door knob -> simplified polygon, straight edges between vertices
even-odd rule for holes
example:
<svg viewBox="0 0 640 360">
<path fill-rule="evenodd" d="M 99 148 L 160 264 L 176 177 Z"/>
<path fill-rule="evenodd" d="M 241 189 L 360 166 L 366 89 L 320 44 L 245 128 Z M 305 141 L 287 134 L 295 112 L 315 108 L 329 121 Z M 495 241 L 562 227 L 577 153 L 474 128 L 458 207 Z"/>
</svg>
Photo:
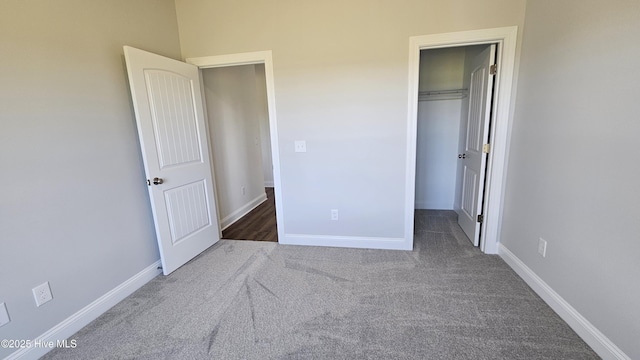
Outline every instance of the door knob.
<svg viewBox="0 0 640 360">
<path fill-rule="evenodd" d="M 153 184 L 155 185 L 159 185 L 163 183 L 163 179 L 161 178 L 155 177 L 153 180 Z"/>
<path fill-rule="evenodd" d="M 466 158 L 466 154 L 459 154 L 458 157 L 460 159 L 464 159 Z"/>
</svg>

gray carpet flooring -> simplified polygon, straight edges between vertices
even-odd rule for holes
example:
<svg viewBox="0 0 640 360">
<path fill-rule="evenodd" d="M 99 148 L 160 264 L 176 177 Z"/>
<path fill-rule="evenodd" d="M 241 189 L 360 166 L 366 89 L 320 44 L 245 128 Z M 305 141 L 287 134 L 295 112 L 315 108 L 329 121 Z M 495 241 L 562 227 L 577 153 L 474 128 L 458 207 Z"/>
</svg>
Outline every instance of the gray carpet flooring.
<svg viewBox="0 0 640 360">
<path fill-rule="evenodd" d="M 497 256 L 483 254 L 471 245 L 456 223 L 456 214 L 449 211 L 416 211 L 415 251 L 395 251 L 286 246 L 275 243 L 223 240 L 169 276 L 159 276 L 107 312 L 73 336 L 79 346 L 74 349 L 57 349 L 45 355 L 44 359 L 418 359 L 598 359 L 597 355 Z"/>
</svg>

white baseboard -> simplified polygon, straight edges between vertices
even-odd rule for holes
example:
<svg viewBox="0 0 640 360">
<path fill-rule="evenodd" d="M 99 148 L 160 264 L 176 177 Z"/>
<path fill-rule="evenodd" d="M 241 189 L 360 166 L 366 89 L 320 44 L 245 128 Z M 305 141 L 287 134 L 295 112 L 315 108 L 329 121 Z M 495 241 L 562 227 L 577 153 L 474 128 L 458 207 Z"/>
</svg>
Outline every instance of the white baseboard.
<svg viewBox="0 0 640 360">
<path fill-rule="evenodd" d="M 246 204 L 231 213 L 220 220 L 220 224 L 222 231 L 228 227 L 234 223 L 254 209 L 262 203 L 267 200 L 266 192 L 262 194 L 250 201 Z"/>
<path fill-rule="evenodd" d="M 504 245 L 500 244 L 498 253 L 505 262 L 537 293 L 589 346 L 601 357 L 606 360 L 609 359 L 630 360 L 630 358 L 610 340 L 547 284 L 531 269 L 509 250 Z"/>
<path fill-rule="evenodd" d="M 346 236 L 315 235 L 303 234 L 285 234 L 283 238 L 278 239 L 280 244 L 287 245 L 296 245 L 319 246 L 333 247 L 354 248 L 378 249 L 397 250 L 413 250 L 413 242 L 409 241 L 404 238 L 366 237 Z"/>
<path fill-rule="evenodd" d="M 449 203 L 442 202 L 424 201 L 420 201 L 416 200 L 414 205 L 415 209 L 426 210 L 453 210 L 453 204 Z"/>
<path fill-rule="evenodd" d="M 31 344 L 47 344 L 53 341 L 54 347 L 57 342 L 67 339 L 101 315 L 154 278 L 162 272 L 159 268 L 161 265 L 160 259 L 158 261 L 144 269 L 140 272 L 61 322 L 32 341 Z M 31 347 L 19 350 L 9 355 L 3 360 L 15 360 L 19 359 L 24 360 L 37 359 L 53 349 L 50 347 Z"/>
<path fill-rule="evenodd" d="M 264 187 L 274 187 L 274 181 L 265 181 L 264 183 Z"/>
</svg>

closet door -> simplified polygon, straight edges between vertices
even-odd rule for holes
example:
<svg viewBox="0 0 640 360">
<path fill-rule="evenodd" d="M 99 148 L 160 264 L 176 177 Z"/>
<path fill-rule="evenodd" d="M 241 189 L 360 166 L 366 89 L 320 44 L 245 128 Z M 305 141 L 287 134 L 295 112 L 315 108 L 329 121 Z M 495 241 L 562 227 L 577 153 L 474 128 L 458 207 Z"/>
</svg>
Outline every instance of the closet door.
<svg viewBox="0 0 640 360">
<path fill-rule="evenodd" d="M 490 45 L 475 58 L 473 62 L 469 92 L 469 104 L 464 151 L 462 155 L 462 195 L 458 220 L 459 224 L 474 246 L 479 246 L 481 221 L 477 216 L 482 214 L 487 154 L 483 150 L 483 146 L 488 143 L 489 129 L 492 101 L 494 77 L 491 73 L 490 68 L 495 62 L 495 55 L 496 45 Z"/>
</svg>

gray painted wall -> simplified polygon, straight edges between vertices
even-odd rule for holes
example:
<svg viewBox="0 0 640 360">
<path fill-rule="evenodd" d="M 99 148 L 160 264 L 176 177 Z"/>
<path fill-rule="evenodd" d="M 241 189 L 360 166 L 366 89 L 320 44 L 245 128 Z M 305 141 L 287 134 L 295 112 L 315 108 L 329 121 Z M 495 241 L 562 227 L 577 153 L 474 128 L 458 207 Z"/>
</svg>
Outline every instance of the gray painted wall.
<svg viewBox="0 0 640 360">
<path fill-rule="evenodd" d="M 286 234 L 396 238 L 404 236 L 405 202 L 405 180 L 407 137 L 408 40 L 410 36 L 523 24 L 525 1 L 477 0 L 408 0 L 401 3 L 379 0 L 300 2 L 248 0 L 241 3 L 215 0 L 197 2 L 177 0 L 176 4 L 183 57 L 192 57 L 272 50 L 282 189 L 282 231 Z M 294 152 L 294 140 L 307 140 L 307 152 L 302 154 Z M 331 221 L 330 209 L 340 209 L 340 221 Z"/>
<path fill-rule="evenodd" d="M 640 21 L 640 1 L 569 1 L 535 0 L 527 3 L 514 123 L 513 123 L 502 236 L 502 243 L 631 358 L 640 359 L 640 240 L 640 193 L 639 189 L 640 163 L 636 158 L 640 132 L 640 79 L 638 72 Z M 538 237 L 548 240 L 547 256 L 543 258 L 537 254 Z"/>
<path fill-rule="evenodd" d="M 126 44 L 174 58 L 180 58 L 180 52 L 174 3 L 170 0 L 112 0 L 105 2 L 72 0 L 38 1 L 0 1 L 0 155 L 0 302 L 6 302 L 12 322 L 0 328 L 0 339 L 33 339 L 149 266 L 159 259 L 124 63 L 122 46 Z M 40 307 L 35 306 L 31 288 L 46 281 L 50 282 L 54 300 Z M 0 359 L 14 351 L 0 348 Z"/>
</svg>

